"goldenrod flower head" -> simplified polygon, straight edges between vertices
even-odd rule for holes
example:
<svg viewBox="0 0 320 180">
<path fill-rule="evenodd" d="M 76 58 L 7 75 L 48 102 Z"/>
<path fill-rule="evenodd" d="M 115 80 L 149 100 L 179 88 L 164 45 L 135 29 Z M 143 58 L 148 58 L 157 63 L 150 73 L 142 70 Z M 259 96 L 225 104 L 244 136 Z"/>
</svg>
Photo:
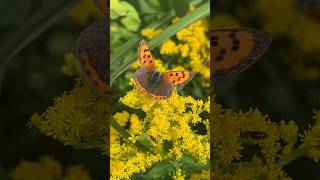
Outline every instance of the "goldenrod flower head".
<svg viewBox="0 0 320 180">
<path fill-rule="evenodd" d="M 134 114 L 129 115 L 125 114 L 125 119 L 130 119 L 130 126 L 128 129 L 132 136 L 128 139 L 133 143 L 138 140 L 138 135 L 146 135 L 154 147 L 154 151 L 155 155 L 147 154 L 143 154 L 134 149 L 125 149 L 123 148 L 129 144 L 121 144 L 121 141 L 117 140 L 111 146 L 111 150 L 110 154 L 112 161 L 111 172 L 112 178 L 128 178 L 137 173 L 146 171 L 147 167 L 151 167 L 158 161 L 163 161 L 166 159 L 180 160 L 185 154 L 188 154 L 195 158 L 198 163 L 207 164 L 209 159 L 210 150 L 209 135 L 199 135 L 194 132 L 190 125 L 204 122 L 208 123 L 208 119 L 201 119 L 200 114 L 205 111 L 209 113 L 210 107 L 209 109 L 210 102 L 201 100 L 197 100 L 189 96 L 180 96 L 175 89 L 171 97 L 161 100 L 155 99 L 149 94 L 141 92 L 136 86 L 133 80 L 132 81 L 134 88 L 125 95 L 124 97 L 120 98 L 120 102 L 133 109 L 141 109 L 145 114 L 144 118 L 140 118 Z M 185 179 L 181 169 L 176 169 L 176 172 L 173 178 L 178 179 Z M 169 148 L 167 153 L 163 153 L 164 143 L 171 142 L 172 146 Z M 136 162 L 135 167 L 130 167 L 132 166 L 131 162 Z M 152 158 L 149 163 L 148 158 Z M 143 162 L 148 164 L 143 166 Z M 129 168 L 134 168 L 132 170 L 128 170 Z"/>
<path fill-rule="evenodd" d="M 89 174 L 82 166 L 78 165 L 67 167 L 65 174 L 64 176 L 63 174 L 63 170 L 60 164 L 55 160 L 51 157 L 47 156 L 44 156 L 40 158 L 39 162 L 26 161 L 26 160 L 21 161 L 18 166 L 11 170 L 10 175 L 12 179 L 17 180 L 35 180 L 39 179 L 44 180 L 52 180 L 56 179 L 73 180 L 90 180 L 92 179 Z"/>
<path fill-rule="evenodd" d="M 146 28 L 147 29 L 143 29 L 141 33 L 143 36 L 149 38 L 147 39 L 151 39 L 153 38 L 159 34 L 164 30 L 160 29 L 156 29 Z"/>
<path fill-rule="evenodd" d="M 122 111 L 124 112 L 119 113 L 121 112 L 117 112 L 114 116 L 114 119 L 117 120 L 118 123 L 123 127 L 124 127 L 129 119 L 129 113 L 126 111 Z"/>
<path fill-rule="evenodd" d="M 56 139 L 65 144 L 68 144 L 77 147 L 100 147 L 104 150 L 107 149 L 105 145 L 106 134 L 108 133 L 108 105 L 107 99 L 103 98 L 97 99 L 98 95 L 96 91 L 90 87 L 83 79 L 77 77 L 77 83 L 73 90 L 68 93 L 64 93 L 61 97 L 54 98 L 54 105 L 48 108 L 47 111 L 41 114 L 35 113 L 31 118 L 31 123 L 37 127 L 42 133 L 48 136 L 51 136 Z"/>
<path fill-rule="evenodd" d="M 153 155 L 141 153 L 138 153 L 133 156 L 123 160 L 111 158 L 110 165 L 111 175 L 110 179 L 112 180 L 125 179 L 129 179 L 132 175 L 140 172 L 144 172 L 149 168 L 155 163 L 161 159 L 160 155 Z"/>
<path fill-rule="evenodd" d="M 182 169 L 178 169 L 176 172 L 176 173 L 173 177 L 174 180 L 185 180 L 185 174 L 184 176 L 181 170 Z"/>
</svg>

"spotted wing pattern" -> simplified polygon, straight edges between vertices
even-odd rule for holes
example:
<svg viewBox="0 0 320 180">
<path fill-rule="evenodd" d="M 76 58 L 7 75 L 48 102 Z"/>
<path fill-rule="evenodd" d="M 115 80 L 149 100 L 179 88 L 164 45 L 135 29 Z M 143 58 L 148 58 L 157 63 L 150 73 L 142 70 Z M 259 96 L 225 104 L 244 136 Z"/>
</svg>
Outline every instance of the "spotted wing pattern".
<svg viewBox="0 0 320 180">
<path fill-rule="evenodd" d="M 247 68 L 257 60 L 266 50 L 269 45 L 271 40 L 271 36 L 265 32 L 253 29 L 240 28 L 238 29 L 228 29 L 210 30 L 210 44 L 211 46 L 210 51 L 211 72 L 214 78 L 221 78 L 226 77 L 233 76 L 241 72 Z"/>
<path fill-rule="evenodd" d="M 171 85 L 182 85 L 187 83 L 193 78 L 194 74 L 192 71 L 166 71 L 168 72 L 164 72 L 162 76 L 163 76 L 163 79 Z"/>
<path fill-rule="evenodd" d="M 80 35 L 77 41 L 77 54 L 80 64 L 80 66 L 85 76 L 92 86 L 97 89 L 100 94 L 105 95 L 107 94 L 110 88 L 109 83 L 109 51 L 109 24 L 107 19 L 103 21 L 97 21 L 89 25 Z"/>
<path fill-rule="evenodd" d="M 149 47 L 145 41 L 143 40 L 142 39 L 139 45 L 138 52 L 139 60 L 142 65 L 142 66 L 146 68 L 146 70 L 151 71 L 155 71 L 155 62 L 152 56 L 151 51 Z"/>
</svg>

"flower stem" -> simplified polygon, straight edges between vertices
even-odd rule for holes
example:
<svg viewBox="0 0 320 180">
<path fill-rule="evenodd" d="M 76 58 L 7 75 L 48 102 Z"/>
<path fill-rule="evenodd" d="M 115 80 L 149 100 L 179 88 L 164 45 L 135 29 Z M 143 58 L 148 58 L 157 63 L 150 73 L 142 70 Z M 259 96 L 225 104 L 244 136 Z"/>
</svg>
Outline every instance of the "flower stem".
<svg viewBox="0 0 320 180">
<path fill-rule="evenodd" d="M 278 166 L 283 167 L 290 163 L 294 160 L 301 156 L 303 156 L 305 153 L 304 149 L 300 147 L 301 148 L 299 148 L 294 151 L 288 156 L 284 158 L 279 159 L 277 163 Z"/>
<path fill-rule="evenodd" d="M 135 146 L 139 149 L 144 152 L 149 152 L 153 153 L 150 149 L 146 147 L 141 143 L 138 140 L 134 143 L 132 143 L 129 139 L 130 135 L 126 130 L 122 128 L 120 124 L 112 117 L 110 117 L 110 123 L 113 128 L 129 143 Z"/>
</svg>

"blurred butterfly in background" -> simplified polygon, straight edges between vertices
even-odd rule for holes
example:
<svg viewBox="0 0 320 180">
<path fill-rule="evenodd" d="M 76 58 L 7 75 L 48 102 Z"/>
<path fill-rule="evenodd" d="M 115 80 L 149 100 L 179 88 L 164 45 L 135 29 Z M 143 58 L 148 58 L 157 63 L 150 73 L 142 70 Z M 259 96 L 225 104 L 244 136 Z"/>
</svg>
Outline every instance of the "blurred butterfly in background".
<svg viewBox="0 0 320 180">
<path fill-rule="evenodd" d="M 110 53 L 109 44 L 109 8 L 109 2 L 105 0 L 94 0 L 94 2 L 97 6 L 107 17 L 103 20 L 98 20 L 94 22 L 81 32 L 76 44 L 77 48 L 77 55 L 81 69 L 84 75 L 90 84 L 102 95 L 106 95 L 110 90 L 110 85 L 109 80 L 110 70 L 109 51 Z"/>
<path fill-rule="evenodd" d="M 157 99 L 165 99 L 171 96 L 173 90 L 173 86 L 183 85 L 189 82 L 193 78 L 194 74 L 192 71 L 185 70 L 183 71 L 168 71 L 161 73 L 156 70 L 156 66 L 150 48 L 144 40 L 141 40 L 138 50 L 138 54 L 139 62 L 141 63 L 142 67 L 136 71 L 134 75 L 134 79 L 139 89 L 149 94 L 153 97 Z"/>
<path fill-rule="evenodd" d="M 268 33 L 258 30 L 246 28 L 238 28 L 236 29 L 224 29 L 210 30 L 210 56 L 211 68 L 210 68 L 213 79 L 230 77 L 234 76 L 248 68 L 252 64 L 259 58 L 262 56 L 267 49 L 271 41 L 271 37 Z"/>
</svg>

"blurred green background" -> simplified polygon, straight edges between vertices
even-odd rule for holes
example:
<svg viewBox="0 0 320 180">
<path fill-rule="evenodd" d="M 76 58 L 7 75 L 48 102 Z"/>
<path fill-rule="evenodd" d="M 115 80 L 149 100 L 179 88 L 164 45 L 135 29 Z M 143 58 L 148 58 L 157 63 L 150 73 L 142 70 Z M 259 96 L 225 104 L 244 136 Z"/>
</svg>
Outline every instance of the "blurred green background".
<svg viewBox="0 0 320 180">
<path fill-rule="evenodd" d="M 14 1 L 8 0 L 1 0 L 0 5 L 0 109 L 1 114 L 0 123 L 0 165 L 8 172 L 17 165 L 22 159 L 36 161 L 43 155 L 47 155 L 52 156 L 64 166 L 79 164 L 83 165 L 94 179 L 104 179 L 107 168 L 107 160 L 100 150 L 76 150 L 69 146 L 65 146 L 59 142 L 43 135 L 34 127 L 28 128 L 27 124 L 31 115 L 35 112 L 43 112 L 47 107 L 53 103 L 53 98 L 62 94 L 64 91 L 72 89 L 74 83 L 73 77 L 69 77 L 61 73 L 61 68 L 64 64 L 64 56 L 66 52 L 75 52 L 75 42 L 83 28 L 96 19 L 102 16 L 90 0 L 72 0 L 68 1 L 60 0 L 55 1 L 45 0 L 32 0 L 28 1 L 18 0 Z M 13 53 L 22 49 L 14 58 L 7 58 Z"/>
<path fill-rule="evenodd" d="M 264 114 L 268 114 L 271 119 L 275 121 L 286 120 L 284 121 L 294 120 L 299 127 L 301 134 L 308 126 L 308 124 L 313 124 L 313 109 L 320 109 L 320 103 L 320 36 L 316 34 L 320 33 L 320 25 L 319 14 L 314 12 L 320 12 L 320 1 L 307 0 L 303 1 L 297 0 L 259 0 L 255 1 L 249 0 L 238 1 L 232 0 L 218 0 L 211 4 L 211 28 L 247 27 L 261 29 L 268 32 L 273 35 L 273 40 L 266 54 L 252 66 L 247 70 L 235 78 L 226 80 L 220 80 L 215 83 L 216 98 L 219 103 L 223 104 L 225 108 L 230 108 L 236 111 L 241 110 L 246 111 L 251 107 L 260 109 Z M 320 165 L 307 158 L 299 158 L 284 168 L 288 175 L 294 179 L 319 179 Z"/>
</svg>

